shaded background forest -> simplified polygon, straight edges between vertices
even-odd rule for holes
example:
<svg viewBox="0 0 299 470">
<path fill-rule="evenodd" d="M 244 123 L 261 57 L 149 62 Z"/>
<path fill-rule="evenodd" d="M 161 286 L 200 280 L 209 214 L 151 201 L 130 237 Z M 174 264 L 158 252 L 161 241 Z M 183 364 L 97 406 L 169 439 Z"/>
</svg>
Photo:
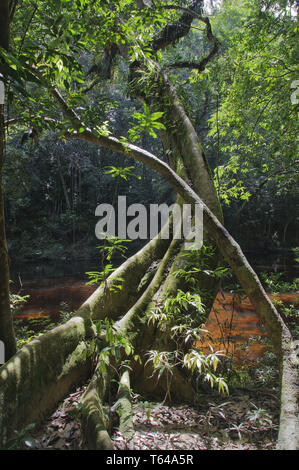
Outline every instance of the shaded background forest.
<svg viewBox="0 0 299 470">
<path fill-rule="evenodd" d="M 254 2 L 224 1 L 220 10 L 212 20 L 215 34 L 221 42 L 220 54 L 200 76 L 195 70 L 171 69 L 171 77 L 179 87 L 180 94 L 199 135 L 214 176 L 223 207 L 225 225 L 245 250 L 254 252 L 258 255 L 274 251 L 292 257 L 290 249 L 298 245 L 298 226 L 296 216 L 296 164 L 296 105 L 291 103 L 291 79 L 295 72 L 296 50 L 294 46 L 296 39 L 292 9 L 280 10 L 275 19 Z M 6 197 L 5 206 L 8 246 L 12 264 L 12 274 L 23 261 L 94 259 L 97 242 L 94 233 L 96 218 L 94 212 L 98 203 L 112 203 L 115 183 L 106 173 L 108 165 L 130 166 L 130 160 L 102 148 L 98 149 L 87 143 L 60 140 L 56 132 L 49 130 L 42 133 L 33 126 L 29 129 L 20 125 L 17 132 L 8 131 L 4 179 Z M 86 97 L 88 118 L 94 123 L 109 121 L 110 132 L 118 136 L 128 136 L 128 131 L 136 122 L 132 117 L 134 111 L 142 112 L 142 104 L 132 101 L 126 88 L 128 68 L 126 63 L 119 61 L 110 80 L 97 85 Z M 134 171 L 143 178 L 120 182 L 119 194 L 127 196 L 128 205 L 137 202 L 147 205 L 151 203 L 173 203 L 175 195 L 168 185 L 159 175 L 137 163 Z M 203 52 L 206 45 L 199 28 L 194 27 L 189 35 L 178 43 L 174 50 L 166 51 L 163 58 L 165 65 L 188 59 Z M 158 156 L 165 159 L 160 141 L 143 132 L 138 142 Z M 93 55 L 83 51 L 80 61 L 92 78 Z M 265 41 L 271 43 L 271 47 L 264 48 Z"/>
</svg>

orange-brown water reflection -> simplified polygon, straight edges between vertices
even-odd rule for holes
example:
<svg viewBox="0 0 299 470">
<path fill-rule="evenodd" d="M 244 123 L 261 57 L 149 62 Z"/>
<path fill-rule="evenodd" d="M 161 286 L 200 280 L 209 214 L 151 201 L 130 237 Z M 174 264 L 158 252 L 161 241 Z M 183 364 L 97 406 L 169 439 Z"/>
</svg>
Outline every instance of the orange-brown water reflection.
<svg viewBox="0 0 299 470">
<path fill-rule="evenodd" d="M 226 353 L 234 354 L 234 360 L 238 363 L 244 363 L 247 359 L 250 363 L 262 355 L 267 348 L 261 341 L 266 335 L 257 315 L 248 299 L 244 299 L 232 294 L 219 292 L 205 326 L 211 335 L 212 340 L 206 335 L 198 346 L 209 351 L 208 343 L 212 344 L 214 350 L 222 350 Z M 67 311 L 74 311 L 96 290 L 96 285 L 86 286 L 84 281 L 72 278 L 38 281 L 23 286 L 21 294 L 30 296 L 22 311 L 15 315 L 15 318 L 26 320 L 42 317 L 49 316 L 53 322 L 58 322 L 62 308 L 62 303 L 67 302 Z M 299 302 L 297 294 L 282 294 L 277 298 L 283 302 L 295 304 Z"/>
<path fill-rule="evenodd" d="M 96 285 L 86 286 L 85 282 L 75 279 L 62 279 L 60 280 L 50 280 L 42 282 L 39 281 L 37 285 L 33 284 L 27 286 L 23 286 L 24 295 L 29 295 L 29 299 L 19 313 L 15 315 L 15 318 L 24 320 L 29 319 L 48 316 L 55 322 L 59 320 L 61 310 L 66 309 L 69 311 L 74 311 L 79 308 L 82 303 L 94 292 L 97 286 Z M 67 303 L 67 307 L 63 307 L 63 303 Z"/>
<path fill-rule="evenodd" d="M 214 351 L 218 351 L 222 350 L 225 354 L 232 354 L 236 363 L 252 363 L 265 352 L 268 348 L 262 341 L 267 335 L 253 307 L 248 298 L 241 298 L 240 296 L 219 292 L 213 306 L 212 310 L 204 327 L 209 333 L 202 337 L 202 342 L 197 343 L 197 346 L 205 351 L 210 351 L 209 344 L 213 347 Z M 285 303 L 298 303 L 299 299 L 297 294 L 288 293 L 275 296 L 275 299 L 280 300 Z M 273 300 L 273 296 L 268 296 Z"/>
</svg>

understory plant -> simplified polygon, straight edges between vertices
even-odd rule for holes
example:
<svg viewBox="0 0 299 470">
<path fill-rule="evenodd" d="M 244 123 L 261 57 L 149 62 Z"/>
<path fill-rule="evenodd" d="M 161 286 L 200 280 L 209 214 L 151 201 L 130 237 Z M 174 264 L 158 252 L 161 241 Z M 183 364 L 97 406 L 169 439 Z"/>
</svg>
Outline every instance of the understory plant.
<svg viewBox="0 0 299 470">
<path fill-rule="evenodd" d="M 150 350 L 147 354 L 148 358 L 147 363 L 151 363 L 155 374 L 159 380 L 165 374 L 167 385 L 167 391 L 164 401 L 170 396 L 171 381 L 174 369 L 179 368 L 183 373 L 188 371 L 191 375 L 193 383 L 207 382 L 211 388 L 217 388 L 219 393 L 229 393 L 228 386 L 223 377 L 218 374 L 221 361 L 225 355 L 223 351 L 215 351 L 209 343 L 210 352 L 206 353 L 202 350 L 201 345 L 203 338 L 208 336 L 208 332 L 204 327 L 204 322 L 206 318 L 206 308 L 202 301 L 202 296 L 198 288 L 199 282 L 198 276 L 203 274 L 207 276 L 220 277 L 224 276 L 227 268 L 218 268 L 212 271 L 207 269 L 198 250 L 191 250 L 183 254 L 184 265 L 174 272 L 174 277 L 182 280 L 186 290 L 178 288 L 176 294 L 165 299 L 163 305 L 156 305 L 148 314 L 148 324 L 152 323 L 165 334 L 169 336 L 169 340 L 174 346 L 171 351 Z M 205 245 L 202 250 L 208 257 L 214 254 L 213 248 Z M 193 262 L 196 257 L 198 262 Z"/>
</svg>

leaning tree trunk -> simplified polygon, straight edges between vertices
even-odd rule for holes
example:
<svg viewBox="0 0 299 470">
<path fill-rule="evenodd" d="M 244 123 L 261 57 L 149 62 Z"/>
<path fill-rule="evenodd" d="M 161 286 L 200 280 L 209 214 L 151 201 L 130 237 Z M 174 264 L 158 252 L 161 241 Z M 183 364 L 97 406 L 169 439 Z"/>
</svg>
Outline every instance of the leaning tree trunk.
<svg viewBox="0 0 299 470">
<path fill-rule="evenodd" d="M 9 294 L 9 262 L 6 239 L 4 209 L 3 178 L 3 169 L 5 149 L 5 137 L 4 114 L 4 104 L 0 102 L 0 339 L 4 344 L 5 360 L 7 360 L 15 354 L 16 350 L 16 344 L 10 307 Z M 1 47 L 7 50 L 9 43 L 9 4 L 8 0 L 4 0 L 0 2 L 0 47 Z"/>
<path fill-rule="evenodd" d="M 38 422 L 79 379 L 87 375 L 86 365 L 81 352 L 87 348 L 82 341 L 92 337 L 93 330 L 91 321 L 112 314 L 114 318 L 123 316 L 116 326 L 124 332 L 140 327 L 144 331 L 145 325 L 142 318 L 152 299 L 163 281 L 163 276 L 174 252 L 176 239 L 169 247 L 165 240 L 156 239 L 118 269 L 108 280 L 108 289 L 113 283 L 115 278 L 123 277 L 124 281 L 120 299 L 119 293 L 111 292 L 109 296 L 105 295 L 105 289 L 99 288 L 82 307 L 76 316 L 65 325 L 57 328 L 27 345 L 5 365 L 0 370 L 0 404 L 1 408 L 0 423 L 0 442 L 5 442 L 15 429 L 19 429 L 29 422 Z M 252 302 L 272 341 L 279 359 L 282 379 L 280 428 L 278 446 L 282 449 L 295 449 L 298 444 L 298 433 L 297 404 L 298 388 L 295 358 L 290 333 L 264 291 L 256 275 L 248 263 L 239 246 L 208 208 L 203 204 L 205 227 L 216 242 L 219 249 L 228 262 Z M 130 145 L 121 143 L 113 138 L 99 137 L 87 131 L 80 138 L 108 147 L 142 162 L 163 175 L 186 202 L 193 204 L 202 204 L 201 198 L 166 164 L 148 152 L 142 150 Z M 106 448 L 110 445 L 101 413 L 102 381 L 98 379 L 92 382 L 94 386 L 84 401 L 87 414 L 94 413 L 89 422 L 89 439 L 93 448 Z M 151 283 L 147 286 L 140 282 L 153 261 L 163 258 Z M 137 282 L 142 285 L 142 290 L 138 289 Z M 100 421 L 93 417 L 99 416 Z"/>
<path fill-rule="evenodd" d="M 163 175 L 186 203 L 197 204 L 202 204 L 204 213 L 204 225 L 206 230 L 215 242 L 220 252 L 228 263 L 251 301 L 261 321 L 264 325 L 278 357 L 280 372 L 281 394 L 281 403 L 280 426 L 278 445 L 280 449 L 296 449 L 298 445 L 298 364 L 296 358 L 295 346 L 292 340 L 291 334 L 265 292 L 257 276 L 249 264 L 240 247 L 206 205 L 199 197 L 167 164 L 148 152 L 129 144 L 122 143 L 114 138 L 94 135 L 90 130 L 74 135 L 74 137 L 101 145 L 123 154 L 143 163 Z"/>
<path fill-rule="evenodd" d="M 141 250 L 120 266 L 108 279 L 105 287 L 99 287 L 66 324 L 58 327 L 27 344 L 4 365 L 0 369 L 0 448 L 12 436 L 15 430 L 21 429 L 29 423 L 38 423 L 53 410 L 57 403 L 71 391 L 75 385 L 87 379 L 91 373 L 91 361 L 84 359 L 88 341 L 94 336 L 93 322 L 106 317 L 117 320 L 137 301 L 146 288 L 149 281 L 141 282 L 152 264 L 163 257 L 168 248 L 170 241 L 157 236 Z M 113 291 L 112 287 L 118 278 L 122 278 L 122 290 Z"/>
<path fill-rule="evenodd" d="M 98 289 L 67 324 L 58 328 L 27 345 L 4 366 L 0 369 L 0 403 L 2 414 L 0 418 L 0 439 L 3 443 L 12 433 L 14 429 L 22 427 L 29 422 L 38 422 L 72 386 L 88 374 L 90 365 L 82 353 L 86 350 L 85 341 L 94 336 L 93 322 L 106 316 L 113 319 L 120 319 L 115 326 L 124 333 L 131 331 L 137 332 L 136 345 L 141 350 L 141 342 L 144 351 L 156 338 L 155 333 L 147 328 L 146 314 L 152 303 L 163 297 L 173 260 L 179 247 L 179 242 L 175 239 L 170 241 L 157 238 L 118 269 L 107 281 L 107 286 Z M 110 137 L 101 136 L 88 130 L 71 136 L 100 145 L 130 157 L 147 165 L 164 176 L 177 193 L 186 203 L 202 205 L 204 214 L 204 227 L 215 242 L 219 251 L 229 264 L 254 306 L 269 335 L 279 360 L 281 375 L 281 410 L 279 440 L 279 447 L 285 449 L 295 449 L 298 443 L 297 397 L 298 387 L 294 349 L 290 333 L 264 291 L 256 275 L 248 263 L 238 244 L 232 238 L 214 214 L 193 189 L 165 163 L 148 152 Z M 103 401 L 105 394 L 106 380 L 99 367 L 83 398 L 84 415 L 88 446 L 97 449 L 111 447 L 111 441 L 107 433 L 109 425 L 103 413 Z M 191 385 L 177 371 L 174 380 L 179 387 L 180 397 L 190 400 L 193 396 Z M 75 129 L 83 127 L 80 120 L 74 111 L 70 109 L 59 93 L 54 90 L 54 94 L 65 113 L 69 117 Z M 130 379 L 127 375 L 121 378 L 119 387 L 118 406 L 129 407 L 127 390 Z M 118 277 L 123 277 L 122 291 L 115 292 L 110 288 Z M 158 267 L 150 283 L 146 274 L 154 262 Z M 166 392 L 169 384 L 165 383 Z"/>
<path fill-rule="evenodd" d="M 215 242 L 220 252 L 229 264 L 244 290 L 250 299 L 267 331 L 272 342 L 279 360 L 281 383 L 281 406 L 279 442 L 279 447 L 286 449 L 295 449 L 298 444 L 298 435 L 297 431 L 298 421 L 297 415 L 298 411 L 298 379 L 296 357 L 291 335 L 288 329 L 263 289 L 257 276 L 252 269 L 238 244 L 229 234 L 217 218 L 188 184 L 181 178 L 164 162 L 149 152 L 127 143 L 121 142 L 115 138 L 96 134 L 89 130 L 82 132 L 75 132 L 67 136 L 80 139 L 105 147 L 141 162 L 161 174 L 183 199 L 186 203 L 197 204 L 202 204 L 204 213 L 204 227 Z M 64 112 L 76 129 L 82 128 L 83 124 L 77 114 L 70 108 L 57 90 L 50 90 Z"/>
<path fill-rule="evenodd" d="M 154 112 L 159 111 L 163 113 L 161 120 L 165 127 L 161 134 L 164 152 L 172 169 L 188 183 L 220 221 L 223 222 L 223 214 L 213 180 L 211 171 L 197 134 L 173 85 L 166 74 L 160 70 L 157 64 L 156 78 L 152 80 L 152 73 L 147 79 L 147 72 L 142 68 L 131 67 L 131 77 L 130 90 L 140 98 L 145 100 Z M 213 304 L 219 288 L 219 280 L 204 273 L 197 274 L 198 282 L 198 288 L 203 294 L 203 302 L 206 307 L 206 315 L 208 315 Z M 213 256 L 206 256 L 201 252 L 202 263 L 205 267 L 206 272 L 214 270 L 220 263 L 222 258 L 218 249 L 213 240 L 204 229 L 204 244 L 209 246 L 216 251 Z M 168 283 L 168 293 L 175 293 L 181 282 L 178 278 L 173 277 L 173 272 L 177 271 L 177 261 L 183 268 L 183 261 L 180 255 L 178 260 L 173 263 L 173 268 L 170 272 L 171 279 Z M 184 252 L 183 246 L 180 253 Z M 181 198 L 181 204 L 185 203 Z"/>
<path fill-rule="evenodd" d="M 142 67 L 132 64 L 131 68 L 129 88 L 131 94 L 141 100 L 145 100 L 154 113 L 158 111 L 163 113 L 162 119 L 165 129 L 161 132 L 161 136 L 165 154 L 172 169 L 188 183 L 207 205 L 214 214 L 222 221 L 222 211 L 212 177 L 210 168 L 205 156 L 197 134 L 173 86 L 165 73 L 155 70 L 155 77 L 153 81 L 153 72 L 149 73 L 144 66 Z M 213 272 L 219 265 L 221 257 L 219 251 L 212 239 L 205 230 L 204 235 L 204 244 L 210 247 L 209 255 L 202 249 L 197 255 L 197 261 L 206 268 L 196 275 L 198 292 L 205 307 L 206 319 L 210 312 L 219 288 L 219 279 L 204 273 Z M 185 291 L 191 290 L 189 285 L 181 278 L 176 275 L 178 268 L 184 269 L 186 265 L 184 244 L 176 244 L 176 250 L 168 267 L 167 275 L 162 284 L 158 286 L 154 296 L 156 305 L 162 305 L 169 296 L 176 296 L 178 289 Z M 147 391 L 157 398 L 169 393 L 169 385 L 155 380 L 148 380 L 153 371 L 149 367 L 145 368 L 147 356 L 143 355 L 143 367 L 134 371 L 134 384 L 139 383 L 145 385 L 140 388 L 140 392 Z M 139 335 L 145 339 L 140 343 L 145 351 L 147 346 L 155 344 L 158 351 L 170 350 L 176 346 L 169 336 L 156 330 L 153 339 L 149 334 L 148 329 L 144 335 Z M 176 379 L 172 379 L 171 396 L 177 398 L 185 396 L 185 381 L 177 370 Z M 177 202 L 181 207 L 184 203 L 184 198 L 178 197 Z M 195 397 L 189 386 L 188 398 Z M 182 386 L 180 386 L 178 376 L 180 376 Z M 197 325 L 193 326 L 200 326 L 198 317 Z M 211 250 L 215 250 L 212 257 Z"/>
</svg>

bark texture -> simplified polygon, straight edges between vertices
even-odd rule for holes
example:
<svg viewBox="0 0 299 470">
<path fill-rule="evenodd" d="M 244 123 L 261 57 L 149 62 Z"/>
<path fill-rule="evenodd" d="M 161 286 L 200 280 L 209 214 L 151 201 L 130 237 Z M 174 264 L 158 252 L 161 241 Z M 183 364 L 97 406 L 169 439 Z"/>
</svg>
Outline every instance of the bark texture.
<svg viewBox="0 0 299 470">
<path fill-rule="evenodd" d="M 108 431 L 110 427 L 109 418 L 105 412 L 103 406 L 103 402 L 107 394 L 110 383 L 109 382 L 108 374 L 102 373 L 98 366 L 81 400 L 83 411 L 82 419 L 83 427 L 83 431 L 85 440 L 85 444 L 89 450 L 115 450 Z"/>
</svg>

